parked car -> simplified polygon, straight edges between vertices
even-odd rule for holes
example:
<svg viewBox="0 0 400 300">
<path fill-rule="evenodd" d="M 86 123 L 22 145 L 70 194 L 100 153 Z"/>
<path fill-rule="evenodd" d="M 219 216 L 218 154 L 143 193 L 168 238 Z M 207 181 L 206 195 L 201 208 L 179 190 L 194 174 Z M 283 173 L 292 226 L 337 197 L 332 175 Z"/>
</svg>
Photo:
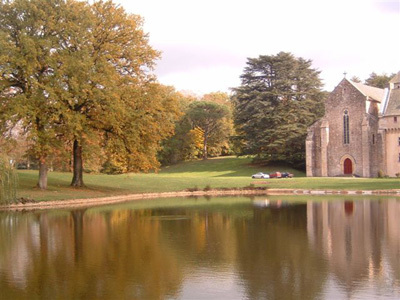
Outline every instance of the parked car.
<svg viewBox="0 0 400 300">
<path fill-rule="evenodd" d="M 269 174 L 270 178 L 281 178 L 282 176 L 283 175 L 279 172 L 273 172 L 275 173 L 271 173 Z"/>
<path fill-rule="evenodd" d="M 294 175 L 292 173 L 286 172 L 282 172 L 281 175 L 282 178 L 292 178 Z"/>
<path fill-rule="evenodd" d="M 260 172 L 259 173 L 253 174 L 252 177 L 254 179 L 266 179 L 271 177 L 267 174 Z"/>
</svg>

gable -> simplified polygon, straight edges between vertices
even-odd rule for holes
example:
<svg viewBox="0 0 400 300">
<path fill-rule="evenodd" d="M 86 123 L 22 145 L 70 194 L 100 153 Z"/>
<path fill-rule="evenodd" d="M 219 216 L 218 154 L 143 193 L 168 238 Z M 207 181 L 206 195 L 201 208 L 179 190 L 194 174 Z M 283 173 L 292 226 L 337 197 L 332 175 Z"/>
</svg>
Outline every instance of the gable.
<svg viewBox="0 0 400 300">
<path fill-rule="evenodd" d="M 347 81 L 351 84 L 361 92 L 364 96 L 370 98 L 367 100 L 373 100 L 379 102 L 379 103 L 383 101 L 385 94 L 385 93 L 384 89 L 377 88 L 365 85 L 361 83 L 357 83 L 349 80 Z"/>
</svg>

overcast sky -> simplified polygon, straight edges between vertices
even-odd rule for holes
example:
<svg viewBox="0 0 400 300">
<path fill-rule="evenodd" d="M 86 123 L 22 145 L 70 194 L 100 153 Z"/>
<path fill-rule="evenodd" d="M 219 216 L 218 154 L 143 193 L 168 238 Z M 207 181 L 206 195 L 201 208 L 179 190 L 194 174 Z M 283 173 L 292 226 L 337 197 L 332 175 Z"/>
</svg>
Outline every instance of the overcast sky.
<svg viewBox="0 0 400 300">
<path fill-rule="evenodd" d="M 356 76 L 363 80 L 367 78 L 371 72 L 382 73 L 397 73 L 400 69 L 400 0 L 273 0 L 204 0 L 200 1 L 186 0 L 114 0 L 119 3 L 130 13 L 138 14 L 144 18 L 144 29 L 149 35 L 150 44 L 156 49 L 162 51 L 162 57 L 158 62 L 155 72 L 160 83 L 173 86 L 178 90 L 192 91 L 197 94 L 201 94 L 218 91 L 229 92 L 231 88 L 240 85 L 240 77 L 249 57 L 253 58 L 262 55 L 276 55 L 279 51 L 292 52 L 295 56 L 313 60 L 313 67 L 321 71 L 321 77 L 328 91 L 332 90 L 343 77 L 343 73 L 347 72 L 349 78 Z"/>
</svg>

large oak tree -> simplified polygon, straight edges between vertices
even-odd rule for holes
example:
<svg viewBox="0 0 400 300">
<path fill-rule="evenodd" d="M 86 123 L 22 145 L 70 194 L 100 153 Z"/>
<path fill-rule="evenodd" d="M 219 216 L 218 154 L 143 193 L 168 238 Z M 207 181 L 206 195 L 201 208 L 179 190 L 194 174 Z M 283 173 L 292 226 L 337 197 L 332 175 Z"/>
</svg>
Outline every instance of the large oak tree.
<svg viewBox="0 0 400 300">
<path fill-rule="evenodd" d="M 58 101 L 54 98 L 53 87 L 57 85 L 55 75 L 60 65 L 60 56 L 61 50 L 59 33 L 65 31 L 69 27 L 63 13 L 72 9 L 79 11 L 82 3 L 57 0 L 48 1 L 44 0 L 19 0 L 13 1 L 1 0 L 0 5 L 0 122 L 2 131 L 10 130 L 17 125 L 28 133 L 28 139 L 31 143 L 31 151 L 39 161 L 39 177 L 38 186 L 43 189 L 47 189 L 47 166 L 48 158 L 57 148 L 61 149 L 58 129 L 60 124 L 59 115 L 60 106 Z"/>
<path fill-rule="evenodd" d="M 110 1 L 98 1 L 91 4 L 72 0 L 2 0 L 0 10 L 0 92 L 1 97 L 0 118 L 3 131 L 16 124 L 22 124 L 29 135 L 40 163 L 39 187 L 47 187 L 47 159 L 52 152 L 70 148 L 73 152 L 73 179 L 71 185 L 78 187 L 83 186 L 83 161 L 85 154 L 101 148 L 103 153 L 110 158 L 120 160 L 127 164 L 126 170 L 147 170 L 158 167 L 156 153 L 161 140 L 172 133 L 174 121 L 177 115 L 176 104 L 156 81 L 150 72 L 159 54 L 148 43 L 148 36 L 142 31 L 142 17 L 126 13 L 123 8 Z"/>
</svg>

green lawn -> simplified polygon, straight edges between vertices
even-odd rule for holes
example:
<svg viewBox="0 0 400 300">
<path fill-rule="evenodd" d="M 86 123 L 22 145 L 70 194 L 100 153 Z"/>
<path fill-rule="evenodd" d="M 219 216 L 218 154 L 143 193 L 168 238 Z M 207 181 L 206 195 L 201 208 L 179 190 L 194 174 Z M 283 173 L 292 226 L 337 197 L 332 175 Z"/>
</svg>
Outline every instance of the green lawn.
<svg viewBox="0 0 400 300">
<path fill-rule="evenodd" d="M 271 188 L 319 189 L 352 190 L 400 189 L 400 178 L 382 179 L 350 178 L 307 178 L 304 173 L 282 166 L 271 166 L 263 167 L 251 165 L 251 158 L 225 157 L 201 161 L 187 162 L 164 168 L 159 173 L 141 174 L 106 175 L 100 174 L 84 174 L 84 181 L 87 187 L 79 190 L 69 186 L 73 174 L 57 172 L 49 172 L 48 185 L 48 191 L 41 191 L 35 187 L 38 175 L 38 171 L 19 171 L 19 185 L 18 196 L 38 200 L 51 200 L 98 197 L 134 193 L 177 191 L 193 188 L 203 189 L 207 187 L 216 188 L 241 188 L 251 184 Z M 269 173 L 280 170 L 294 173 L 295 178 L 289 179 L 271 179 L 257 180 L 251 179 L 251 175 L 257 172 Z"/>
</svg>

